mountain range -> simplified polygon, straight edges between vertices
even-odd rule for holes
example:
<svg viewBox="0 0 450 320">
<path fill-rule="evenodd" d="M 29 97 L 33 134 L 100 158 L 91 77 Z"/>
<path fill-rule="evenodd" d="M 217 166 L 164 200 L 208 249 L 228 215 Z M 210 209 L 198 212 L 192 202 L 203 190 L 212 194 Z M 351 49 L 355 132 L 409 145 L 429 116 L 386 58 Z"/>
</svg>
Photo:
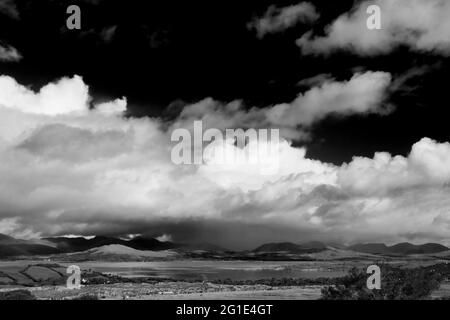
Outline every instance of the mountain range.
<svg viewBox="0 0 450 320">
<path fill-rule="evenodd" d="M 38 240 L 34 241 L 30 241 L 17 239 L 1 234 L 0 235 L 0 257 L 18 256 L 37 255 L 42 255 L 59 253 L 59 250 L 49 245 L 43 241 Z"/>
<path fill-rule="evenodd" d="M 348 249 L 359 252 L 375 254 L 394 255 L 426 254 L 430 254 L 437 253 L 449 250 L 447 247 L 440 244 L 433 243 L 429 243 L 421 245 L 416 245 L 409 243 L 401 243 L 394 245 L 390 246 L 380 243 L 370 243 L 366 244 L 358 244 L 348 247 Z"/>
<path fill-rule="evenodd" d="M 19 240 L 6 235 L 0 234 L 0 257 L 22 256 L 43 255 L 65 253 L 80 252 L 108 245 L 122 245 L 137 250 L 159 251 L 178 248 L 183 246 L 168 242 L 162 242 L 152 238 L 139 237 L 129 240 L 125 240 L 109 237 L 99 236 L 89 239 L 82 237 L 68 238 L 70 237 L 43 238 L 39 240 Z"/>
<path fill-rule="evenodd" d="M 128 240 L 111 237 L 99 236 L 87 239 L 83 237 L 60 237 L 44 238 L 37 240 L 20 240 L 6 235 L 0 234 L 0 258 L 5 257 L 60 254 L 64 254 L 87 251 L 102 247 L 113 246 L 127 247 L 132 250 L 145 251 L 162 251 L 173 250 L 184 253 L 203 251 L 204 252 L 226 253 L 231 251 L 209 243 L 191 244 L 184 244 L 169 242 L 163 242 L 153 238 L 141 236 Z M 300 244 L 296 244 L 288 242 L 274 243 L 270 243 L 264 244 L 250 251 L 245 251 L 241 254 L 248 254 L 256 256 L 268 254 L 292 254 L 296 255 L 320 253 L 332 249 L 336 249 L 376 255 L 389 255 L 402 256 L 416 254 L 436 254 L 450 250 L 449 248 L 440 244 L 433 243 L 429 243 L 421 245 L 416 245 L 409 243 L 401 243 L 390 246 L 380 243 L 371 243 L 357 244 L 346 247 L 314 241 Z"/>
<path fill-rule="evenodd" d="M 137 237 L 129 240 L 125 240 L 111 237 L 97 236 L 96 237 L 88 239 L 82 237 L 70 238 L 65 237 L 49 238 L 43 238 L 42 240 L 46 241 L 54 245 L 59 251 L 64 253 L 82 251 L 109 245 L 122 245 L 138 250 L 147 250 L 156 251 L 172 249 L 183 246 L 169 242 L 163 242 L 156 240 L 158 239 L 143 237 Z"/>
</svg>

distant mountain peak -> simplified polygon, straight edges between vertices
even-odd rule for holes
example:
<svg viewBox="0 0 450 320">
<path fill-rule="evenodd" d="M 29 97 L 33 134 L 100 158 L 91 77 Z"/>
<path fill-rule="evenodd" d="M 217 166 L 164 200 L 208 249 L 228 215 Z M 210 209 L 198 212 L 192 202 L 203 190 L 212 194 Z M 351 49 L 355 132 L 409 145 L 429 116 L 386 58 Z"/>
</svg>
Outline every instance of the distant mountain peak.
<svg viewBox="0 0 450 320">
<path fill-rule="evenodd" d="M 76 252 L 83 251 L 98 247 L 112 245 L 121 245 L 140 250 L 166 250 L 176 248 L 175 244 L 168 242 L 161 242 L 153 238 L 143 236 L 139 236 L 128 240 L 105 236 L 95 236 L 95 237 L 87 239 L 83 237 L 73 238 L 64 237 L 52 238 L 46 238 L 45 240 L 49 241 L 57 245 L 57 248 L 62 250 L 65 252 Z"/>
<path fill-rule="evenodd" d="M 450 250 L 449 248 L 440 244 L 433 243 L 429 243 L 420 245 L 415 245 L 407 242 L 403 242 L 390 246 L 388 246 L 382 243 L 369 243 L 352 245 L 347 248 L 353 251 L 366 253 L 377 254 L 394 254 L 398 255 L 421 254 L 430 254 L 442 252 Z"/>
</svg>

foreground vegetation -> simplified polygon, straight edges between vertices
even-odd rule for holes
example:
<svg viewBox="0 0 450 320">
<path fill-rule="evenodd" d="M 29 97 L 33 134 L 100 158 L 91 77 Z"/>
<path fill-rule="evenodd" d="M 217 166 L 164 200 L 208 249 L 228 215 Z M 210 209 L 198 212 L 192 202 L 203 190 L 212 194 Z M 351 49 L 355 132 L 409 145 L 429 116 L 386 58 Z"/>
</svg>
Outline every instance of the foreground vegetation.
<svg viewBox="0 0 450 320">
<path fill-rule="evenodd" d="M 412 268 L 401 268 L 386 264 L 379 264 L 381 269 L 381 290 L 368 290 L 367 285 L 368 275 L 364 269 L 352 268 L 347 275 L 339 278 L 317 278 L 313 279 L 297 278 L 292 278 L 249 280 L 235 280 L 227 279 L 207 281 L 195 280 L 180 280 L 155 278 L 151 277 L 143 278 L 125 278 L 115 275 L 104 274 L 90 270 L 86 271 L 83 275 L 83 284 L 87 289 L 105 285 L 107 289 L 111 286 L 124 284 L 128 290 L 140 290 L 145 287 L 148 292 L 152 292 L 153 288 L 164 288 L 166 283 L 168 287 L 177 288 L 178 284 L 185 286 L 190 282 L 194 286 L 188 290 L 197 293 L 206 292 L 210 289 L 225 288 L 230 288 L 234 290 L 238 288 L 268 288 L 267 290 L 283 289 L 291 287 L 303 288 L 317 286 L 319 291 L 322 286 L 321 299 L 326 300 L 408 300 L 429 299 L 432 292 L 438 289 L 441 283 L 450 279 L 450 264 L 442 263 L 431 266 Z M 23 275 L 27 275 L 31 280 L 29 287 L 62 286 L 65 282 L 65 275 L 59 271 L 61 267 L 58 265 L 41 264 L 28 266 L 19 272 Z M 32 293 L 26 290 L 15 290 L 7 292 L 0 292 L 0 300 L 24 300 L 35 299 Z M 37 279 L 30 275 L 31 271 L 35 272 L 34 268 L 42 268 L 52 270 L 57 275 L 57 279 Z M 76 298 L 82 300 L 91 300 L 99 298 L 95 295 L 85 294 Z"/>
<path fill-rule="evenodd" d="M 36 298 L 30 291 L 26 290 L 12 290 L 14 291 L 4 292 L 0 292 L 0 300 L 12 300 L 16 301 L 21 300 L 36 300 Z"/>
<path fill-rule="evenodd" d="M 339 279 L 335 285 L 327 286 L 322 289 L 322 299 L 327 300 L 417 300 L 430 298 L 430 294 L 439 287 L 442 282 L 450 278 L 450 264 L 441 263 L 433 266 L 413 268 L 401 268 L 385 265 L 381 266 L 381 290 L 369 290 L 367 287 L 367 280 L 368 276 L 365 271 L 354 268 L 350 270 L 348 275 Z"/>
</svg>

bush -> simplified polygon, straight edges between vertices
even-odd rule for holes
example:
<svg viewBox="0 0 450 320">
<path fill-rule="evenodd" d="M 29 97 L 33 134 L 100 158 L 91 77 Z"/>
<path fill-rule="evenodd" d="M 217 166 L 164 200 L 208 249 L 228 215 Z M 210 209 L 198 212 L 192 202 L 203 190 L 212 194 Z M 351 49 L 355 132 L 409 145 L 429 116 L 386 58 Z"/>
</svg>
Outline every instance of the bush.
<svg viewBox="0 0 450 320">
<path fill-rule="evenodd" d="M 26 290 L 15 290 L 13 291 L 5 292 L 1 292 L 0 295 L 0 300 L 36 300 L 36 296 L 32 295 L 30 291 Z"/>
<path fill-rule="evenodd" d="M 351 269 L 348 275 L 340 279 L 336 285 L 323 288 L 321 299 L 326 300 L 414 300 L 425 299 L 429 297 L 432 291 L 438 288 L 440 284 L 450 272 L 449 266 L 439 266 L 423 267 L 407 269 L 393 267 L 388 265 L 381 266 L 381 290 L 368 290 L 366 282 L 369 275 L 363 271 L 355 268 Z"/>
<path fill-rule="evenodd" d="M 73 299 L 71 300 L 99 300 L 98 296 L 94 295 L 87 294 L 83 295 L 76 297 Z"/>
</svg>

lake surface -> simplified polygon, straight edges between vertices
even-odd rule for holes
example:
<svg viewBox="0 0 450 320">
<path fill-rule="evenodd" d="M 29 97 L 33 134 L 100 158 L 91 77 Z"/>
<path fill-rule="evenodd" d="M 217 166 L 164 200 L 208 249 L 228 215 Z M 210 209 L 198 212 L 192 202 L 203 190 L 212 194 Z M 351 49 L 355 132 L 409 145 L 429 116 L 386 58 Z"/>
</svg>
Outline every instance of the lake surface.
<svg viewBox="0 0 450 320">
<path fill-rule="evenodd" d="M 340 262 L 277 262 L 263 261 L 259 262 L 237 261 L 203 261 L 182 260 L 178 261 L 148 262 L 83 262 L 77 264 L 83 269 L 90 269 L 101 272 L 119 275 L 125 277 L 147 277 L 170 278 L 180 280 L 215 280 L 220 279 L 247 280 L 291 278 L 304 278 L 337 277 L 345 275 L 352 265 Z"/>
</svg>

